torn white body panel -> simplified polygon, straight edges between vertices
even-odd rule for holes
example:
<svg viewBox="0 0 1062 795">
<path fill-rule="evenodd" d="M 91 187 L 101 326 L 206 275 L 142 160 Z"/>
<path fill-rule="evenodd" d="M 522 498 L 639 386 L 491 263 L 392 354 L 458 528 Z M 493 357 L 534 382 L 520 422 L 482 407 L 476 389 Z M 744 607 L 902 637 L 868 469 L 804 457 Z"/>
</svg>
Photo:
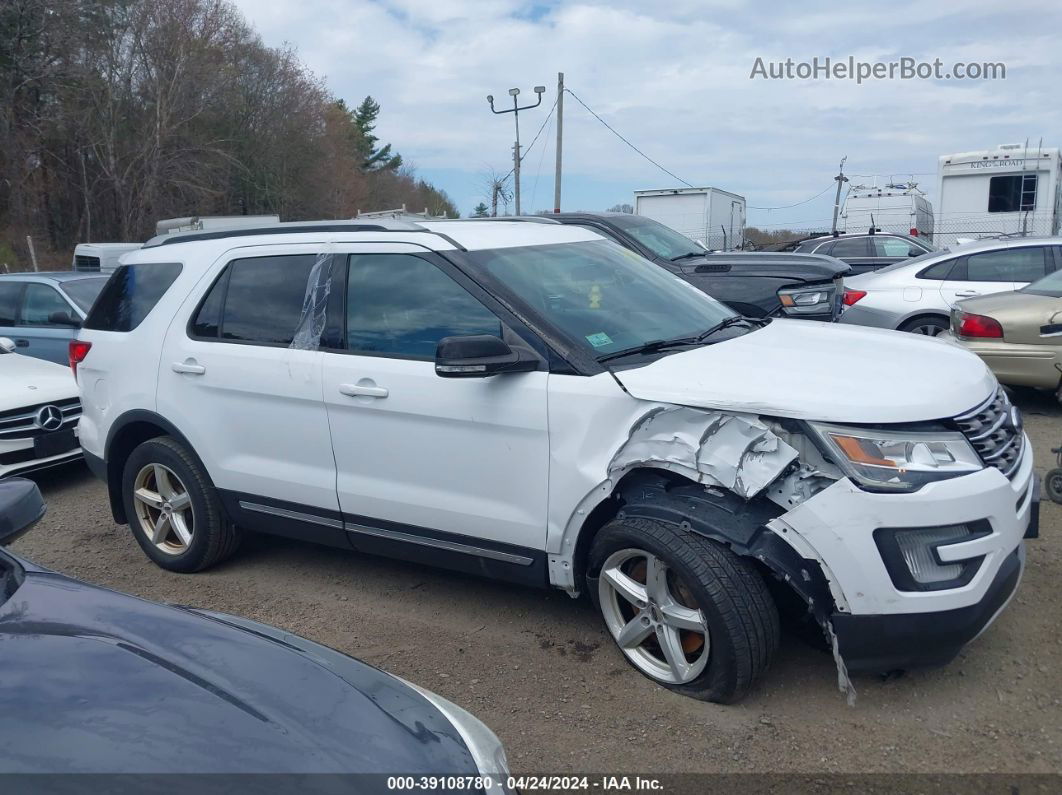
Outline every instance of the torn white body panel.
<svg viewBox="0 0 1062 795">
<path fill-rule="evenodd" d="M 613 477 L 636 466 L 658 467 L 674 471 L 696 482 L 724 488 L 747 499 L 757 495 L 782 474 L 797 457 L 797 451 L 773 433 L 769 427 L 754 416 L 675 407 L 656 409 L 645 416 L 633 429 L 627 442 L 619 449 L 609 466 L 609 475 Z"/>
</svg>

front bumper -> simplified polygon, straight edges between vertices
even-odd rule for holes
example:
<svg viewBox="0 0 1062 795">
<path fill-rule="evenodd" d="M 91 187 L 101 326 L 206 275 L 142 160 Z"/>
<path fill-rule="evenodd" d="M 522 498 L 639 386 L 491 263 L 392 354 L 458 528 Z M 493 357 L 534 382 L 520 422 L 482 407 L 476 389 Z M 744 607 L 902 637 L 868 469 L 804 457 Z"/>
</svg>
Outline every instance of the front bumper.
<svg viewBox="0 0 1062 795">
<path fill-rule="evenodd" d="M 1025 548 L 1021 545 L 1004 558 L 981 600 L 969 606 L 946 611 L 908 614 L 860 615 L 834 614 L 832 622 L 840 653 L 849 672 L 884 672 L 892 670 L 941 665 L 950 662 L 964 646 L 983 632 L 1004 609 L 1016 590 L 1024 568 Z"/>
<path fill-rule="evenodd" d="M 992 467 L 969 475 L 932 483 L 913 493 L 893 494 L 866 492 L 845 477 L 771 522 L 781 525 L 782 534 L 804 558 L 815 560 L 823 570 L 838 613 L 853 616 L 895 615 L 910 618 L 915 614 L 935 614 L 978 605 L 987 598 L 997 574 L 1035 524 L 1037 495 L 1031 445 L 1026 437 L 1021 461 L 1010 479 Z M 950 547 L 953 559 L 981 559 L 976 572 L 962 586 L 937 590 L 913 591 L 898 590 L 875 541 L 874 532 L 881 528 L 921 528 L 985 522 L 991 531 Z"/>
</svg>

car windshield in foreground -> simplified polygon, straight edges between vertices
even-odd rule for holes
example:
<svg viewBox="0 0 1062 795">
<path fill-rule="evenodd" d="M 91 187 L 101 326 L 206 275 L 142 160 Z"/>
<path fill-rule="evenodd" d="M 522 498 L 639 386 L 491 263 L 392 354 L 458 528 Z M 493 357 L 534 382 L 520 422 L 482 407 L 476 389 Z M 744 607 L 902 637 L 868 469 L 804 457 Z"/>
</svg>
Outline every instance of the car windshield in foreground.
<svg viewBox="0 0 1062 795">
<path fill-rule="evenodd" d="M 690 239 L 676 231 L 654 220 L 641 216 L 627 214 L 623 215 L 610 216 L 608 220 L 617 226 L 658 257 L 669 260 L 705 255 L 705 251 Z"/>
<path fill-rule="evenodd" d="M 1020 289 L 1019 292 L 1045 296 L 1062 298 L 1062 271 L 1056 271 Z"/>
<path fill-rule="evenodd" d="M 92 305 L 108 280 L 108 277 L 89 277 L 82 279 L 77 279 L 65 281 L 61 284 L 62 290 L 78 307 L 83 313 L 87 314 Z"/>
<path fill-rule="evenodd" d="M 571 340 L 592 352 L 599 360 L 616 352 L 648 353 L 684 345 L 697 345 L 702 334 L 737 314 L 724 305 L 616 243 L 597 241 L 471 251 L 468 258 L 490 279 Z"/>
</svg>

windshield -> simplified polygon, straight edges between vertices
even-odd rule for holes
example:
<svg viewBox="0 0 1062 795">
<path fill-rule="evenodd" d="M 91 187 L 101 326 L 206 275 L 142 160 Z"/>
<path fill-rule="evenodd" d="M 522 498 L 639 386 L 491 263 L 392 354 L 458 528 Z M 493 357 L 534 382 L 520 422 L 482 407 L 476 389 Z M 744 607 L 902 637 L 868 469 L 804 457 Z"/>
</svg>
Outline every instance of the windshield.
<svg viewBox="0 0 1062 795">
<path fill-rule="evenodd" d="M 1020 292 L 1045 296 L 1062 298 L 1062 271 L 1056 271 L 1032 283 L 1019 290 Z"/>
<path fill-rule="evenodd" d="M 574 342 L 599 356 L 656 341 L 696 336 L 729 317 L 737 316 L 732 310 L 672 274 L 611 241 L 597 241 L 497 249 L 469 252 L 468 257 L 490 278 Z"/>
<path fill-rule="evenodd" d="M 97 297 L 108 280 L 108 277 L 90 277 L 88 278 L 65 281 L 61 284 L 62 290 L 79 308 L 86 315 Z"/>
<path fill-rule="evenodd" d="M 693 241 L 676 231 L 656 221 L 645 217 L 627 214 L 613 216 L 609 216 L 607 220 L 617 226 L 658 257 L 669 260 L 693 254 L 702 255 L 706 252 Z"/>
</svg>

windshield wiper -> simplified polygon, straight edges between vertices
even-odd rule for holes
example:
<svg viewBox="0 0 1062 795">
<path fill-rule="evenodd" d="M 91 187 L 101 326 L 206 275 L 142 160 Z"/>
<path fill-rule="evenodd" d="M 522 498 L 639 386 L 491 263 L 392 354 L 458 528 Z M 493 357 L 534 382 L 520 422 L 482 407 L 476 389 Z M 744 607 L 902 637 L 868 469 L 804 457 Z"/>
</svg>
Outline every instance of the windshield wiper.
<svg viewBox="0 0 1062 795">
<path fill-rule="evenodd" d="M 689 258 L 697 258 L 702 257 L 707 253 L 703 251 L 699 252 L 695 251 L 692 251 L 687 253 L 679 255 L 670 259 L 673 262 Z"/>
<path fill-rule="evenodd" d="M 653 340 L 637 346 L 616 351 L 597 357 L 597 362 L 604 362 L 630 355 L 651 353 L 674 347 L 679 347 L 698 344 L 700 338 L 696 337 L 685 337 L 666 340 Z"/>
<path fill-rule="evenodd" d="M 709 337 L 718 332 L 731 327 L 740 323 L 747 323 L 753 325 L 766 325 L 770 319 L 762 318 L 752 318 L 740 315 L 736 315 L 727 318 L 713 326 L 696 337 L 696 342 L 703 342 Z"/>
</svg>

